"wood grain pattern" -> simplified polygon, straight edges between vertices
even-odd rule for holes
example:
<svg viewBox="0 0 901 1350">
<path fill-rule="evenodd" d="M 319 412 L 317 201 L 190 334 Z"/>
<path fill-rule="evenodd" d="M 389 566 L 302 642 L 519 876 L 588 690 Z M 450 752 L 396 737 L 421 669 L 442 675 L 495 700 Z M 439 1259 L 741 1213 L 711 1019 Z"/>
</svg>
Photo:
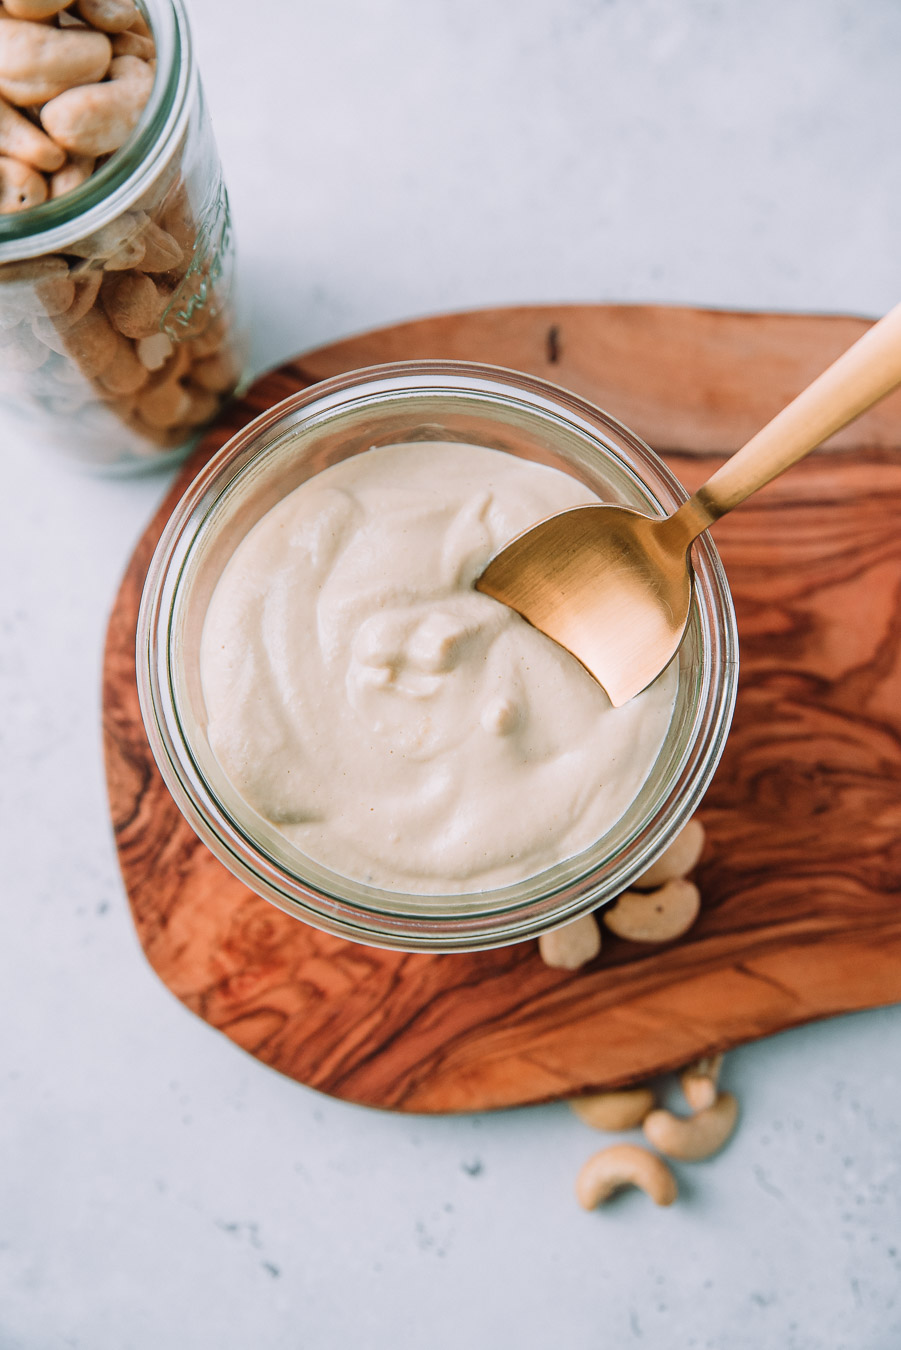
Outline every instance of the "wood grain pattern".
<svg viewBox="0 0 901 1350">
<path fill-rule="evenodd" d="M 862 331 L 863 320 L 636 307 L 575 306 L 485 311 L 414 322 L 333 344 L 263 376 L 206 438 L 142 539 L 125 575 L 110 621 L 104 668 L 104 734 L 110 801 L 122 871 L 141 945 L 161 979 L 191 1010 L 275 1069 L 332 1095 L 367 1105 L 422 1112 L 473 1111 L 533 1102 L 640 1079 L 706 1053 L 835 1013 L 901 1000 L 901 534 L 901 397 L 890 399 L 715 528 L 739 611 L 743 667 L 737 713 L 727 752 L 701 811 L 710 839 L 698 873 L 704 908 L 697 926 L 676 945 L 648 950 L 607 935 L 599 960 L 575 975 L 547 969 L 532 942 L 491 952 L 449 956 L 407 955 L 358 946 L 308 928 L 252 894 L 210 856 L 178 814 L 152 763 L 138 713 L 133 654 L 137 604 L 150 553 L 173 503 L 200 464 L 241 425 L 280 397 L 328 375 L 380 361 L 430 356 L 489 361 L 556 379 L 607 408 L 660 450 L 689 489 Z"/>
</svg>

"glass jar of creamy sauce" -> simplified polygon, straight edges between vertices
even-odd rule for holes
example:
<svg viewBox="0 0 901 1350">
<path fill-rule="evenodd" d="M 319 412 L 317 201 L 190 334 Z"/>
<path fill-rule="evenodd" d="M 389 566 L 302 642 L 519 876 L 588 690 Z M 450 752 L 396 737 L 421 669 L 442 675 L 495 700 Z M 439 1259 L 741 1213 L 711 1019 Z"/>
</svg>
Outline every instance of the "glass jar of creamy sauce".
<svg viewBox="0 0 901 1350">
<path fill-rule="evenodd" d="M 398 609 L 398 557 L 389 556 L 407 508 L 428 536 L 403 464 L 415 465 L 432 500 L 451 495 L 460 464 L 474 486 L 472 520 L 490 515 L 492 493 L 479 505 L 478 475 L 498 452 L 535 465 L 564 475 L 562 497 L 587 493 L 655 515 L 670 512 L 686 495 L 662 462 L 634 434 L 580 398 L 529 376 L 463 363 L 418 361 L 339 376 L 288 399 L 244 428 L 201 472 L 169 520 L 150 567 L 139 619 L 137 664 L 142 710 L 151 748 L 174 800 L 211 851 L 258 893 L 310 924 L 367 944 L 436 952 L 488 947 L 528 939 L 615 898 L 667 846 L 695 810 L 721 755 L 735 702 L 738 639 L 728 587 L 713 543 L 705 536 L 695 549 L 695 596 L 687 635 L 661 693 L 626 713 L 627 738 L 612 757 L 623 757 L 632 735 L 641 770 L 623 778 L 627 791 L 585 837 L 568 833 L 577 793 L 547 807 L 565 817 L 555 835 L 563 856 L 530 849 L 542 826 L 542 751 L 510 759 L 524 707 L 534 723 L 522 742 L 547 743 L 530 671 L 538 656 L 514 654 L 527 683 L 505 680 L 503 643 L 491 649 L 492 678 L 475 667 L 488 659 L 483 630 L 523 623 L 509 612 L 473 616 L 468 571 L 482 558 L 455 538 L 439 541 L 438 560 L 454 583 L 413 593 L 413 611 Z M 582 739 L 569 721 L 559 763 L 576 763 L 580 739 L 603 750 L 604 735 L 592 742 L 607 700 L 572 659 L 552 645 L 551 664 L 540 677 L 553 682 L 568 661 L 586 728 Z M 290 618 L 273 620 L 279 613 L 297 617 L 296 640 L 339 651 L 338 630 L 347 632 L 337 695 L 315 672 L 291 675 Z M 478 831 L 471 800 L 452 790 L 446 819 L 420 809 L 430 795 L 440 803 L 450 775 L 479 786 L 478 744 L 492 757 L 487 791 L 503 791 L 502 805 L 486 797 L 476 814 L 495 822 Z M 423 748 L 455 741 L 438 724 L 439 706 L 453 684 L 453 719 L 477 728 L 455 763 L 453 744 L 436 780 L 423 778 Z M 310 591 L 324 594 L 339 579 L 333 628 L 318 599 L 296 602 L 297 557 L 323 560 Z M 397 516 L 379 544 L 369 531 L 385 489 Z M 403 755 L 409 748 L 410 811 L 377 813 L 406 783 Z M 467 859 L 460 817 L 468 815 L 484 871 Z M 375 497 L 354 496 L 362 467 L 376 466 Z M 519 813 L 533 823 L 508 835 L 503 817 Z M 542 511 L 539 485 L 535 518 L 560 508 L 552 493 Z M 330 812 L 338 831 L 333 839 L 319 828 Z M 460 678 L 456 654 L 463 648 L 471 665 Z M 448 517 L 457 534 L 467 503 Z M 373 600 L 360 605 L 359 591 L 369 589 L 370 556 Z M 502 780 L 494 772 L 500 762 L 514 767 Z M 372 831 L 363 813 L 371 809 L 380 824 Z M 651 742 L 638 743 L 653 722 Z M 549 703 L 546 720 L 560 722 Z"/>
</svg>

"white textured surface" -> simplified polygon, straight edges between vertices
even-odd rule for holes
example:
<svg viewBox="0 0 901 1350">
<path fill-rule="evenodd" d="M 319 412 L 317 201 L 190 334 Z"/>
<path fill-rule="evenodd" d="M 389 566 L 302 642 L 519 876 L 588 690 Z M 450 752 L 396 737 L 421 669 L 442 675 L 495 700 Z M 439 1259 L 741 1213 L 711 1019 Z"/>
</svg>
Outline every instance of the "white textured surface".
<svg viewBox="0 0 901 1350">
<path fill-rule="evenodd" d="M 79 479 L 7 442 L 0 512 L 0 923 L 0 1350 L 247 1350 L 326 1350 L 345 1345 L 403 1350 L 710 1347 L 714 1350 L 894 1350 L 901 1342 L 901 1009 L 878 1011 L 823 1023 L 733 1053 L 725 1077 L 744 1108 L 739 1133 L 720 1159 L 679 1169 L 684 1198 L 659 1212 L 633 1192 L 596 1215 L 579 1212 L 570 1194 L 577 1167 L 601 1141 L 559 1106 L 471 1119 L 416 1119 L 366 1112 L 319 1097 L 259 1066 L 182 1009 L 148 971 L 131 928 L 107 823 L 99 744 L 99 666 L 105 618 L 130 549 L 166 484 Z M 901 10 L 895 0 L 761 0 L 745 5 L 707 0 L 494 0 L 346 0 L 300 5 L 291 0 L 188 0 L 233 203 L 258 365 L 355 330 L 442 309 L 537 300 L 637 299 L 792 309 L 880 312 L 897 299 L 901 188 L 897 171 Z"/>
</svg>

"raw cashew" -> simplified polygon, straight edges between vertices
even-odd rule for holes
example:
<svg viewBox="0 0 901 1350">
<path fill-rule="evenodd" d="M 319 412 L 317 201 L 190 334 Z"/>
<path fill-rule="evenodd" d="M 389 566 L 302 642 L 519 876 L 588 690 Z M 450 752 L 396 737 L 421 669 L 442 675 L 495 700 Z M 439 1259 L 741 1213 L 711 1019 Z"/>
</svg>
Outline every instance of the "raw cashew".
<svg viewBox="0 0 901 1350">
<path fill-rule="evenodd" d="M 141 264 L 142 271 L 155 273 L 171 271 L 178 268 L 182 262 L 184 254 L 182 249 L 175 239 L 152 220 L 147 226 L 143 234 L 144 254 Z"/>
<path fill-rule="evenodd" d="M 24 317 L 62 314 L 73 303 L 75 288 L 68 264 L 63 257 L 48 254 L 37 258 L 19 261 L 0 266 L 0 310 Z"/>
<path fill-rule="evenodd" d="M 171 339 L 166 333 L 158 332 L 148 337 L 140 339 L 136 345 L 136 351 L 139 359 L 148 371 L 154 372 L 160 370 L 172 354 L 173 350 L 173 344 Z"/>
<path fill-rule="evenodd" d="M 132 31 L 118 32 L 111 39 L 114 56 L 132 55 L 148 61 L 155 59 L 156 53 L 155 44 L 151 38 L 142 36 Z"/>
<path fill-rule="evenodd" d="M 165 298 L 160 295 L 152 280 L 141 272 L 123 272 L 110 274 L 104 281 L 101 293 L 103 307 L 114 327 L 127 338 L 137 339 L 148 337 L 158 329 L 160 316 L 165 306 Z"/>
<path fill-rule="evenodd" d="M 704 827 L 696 817 L 692 817 L 676 837 L 657 859 L 633 884 L 637 889 L 653 889 L 670 880 L 687 876 L 694 868 L 699 860 L 704 847 L 705 837 Z"/>
<path fill-rule="evenodd" d="M 64 9 L 70 4 L 72 0 L 4 0 L 4 8 L 7 14 L 14 18 L 35 21 L 50 18 Z"/>
<path fill-rule="evenodd" d="M 176 379 L 171 379 L 142 390 L 137 399 L 137 410 L 142 420 L 153 429 L 165 430 L 184 423 L 190 414 L 191 408 L 191 396 Z"/>
<path fill-rule="evenodd" d="M 606 1091 L 569 1099 L 569 1106 L 579 1119 L 593 1128 L 610 1131 L 628 1130 L 639 1125 L 654 1107 L 654 1095 L 651 1089 L 644 1087 Z"/>
<path fill-rule="evenodd" d="M 189 411 L 184 420 L 188 426 L 198 426 L 211 420 L 220 406 L 220 399 L 211 392 L 188 383 L 186 388 L 191 400 Z"/>
<path fill-rule="evenodd" d="M 677 1184 L 672 1172 L 664 1161 L 646 1149 L 633 1144 L 618 1144 L 595 1153 L 581 1168 L 576 1181 L 576 1194 L 578 1202 L 584 1209 L 589 1210 L 606 1201 L 616 1191 L 625 1186 L 635 1186 L 642 1190 L 658 1205 L 667 1206 L 677 1198 Z"/>
<path fill-rule="evenodd" d="M 90 85 L 103 78 L 110 66 L 113 50 L 106 34 L 78 28 L 62 29 L 38 23 L 0 17 L 0 95 L 18 106 L 46 103 L 76 86 Z"/>
<path fill-rule="evenodd" d="M 62 312 L 49 317 L 40 316 L 34 319 L 32 327 L 36 335 L 49 346 L 54 347 L 54 343 L 59 344 L 59 339 L 53 336 L 65 332 L 80 320 L 92 308 L 97 296 L 102 273 L 93 269 L 80 275 L 74 273 L 70 274 L 73 288 L 73 298 L 71 304 Z"/>
<path fill-rule="evenodd" d="M 652 892 L 627 891 L 602 912 L 603 921 L 610 930 L 622 938 L 638 942 L 656 943 L 674 940 L 684 934 L 696 920 L 700 907 L 700 893 L 693 883 L 684 879 L 674 879 Z"/>
<path fill-rule="evenodd" d="M 67 246 L 67 251 L 83 258 L 94 260 L 108 260 L 135 246 L 140 239 L 149 219 L 144 211 L 124 214 L 91 234 Z"/>
<path fill-rule="evenodd" d="M 77 0 L 75 8 L 80 17 L 93 28 L 112 33 L 119 33 L 129 28 L 139 16 L 139 11 L 132 0 Z"/>
<path fill-rule="evenodd" d="M 201 358 L 218 352 L 225 340 L 225 326 L 220 315 L 211 320 L 205 329 L 190 341 L 192 353 L 195 357 Z"/>
<path fill-rule="evenodd" d="M 93 156 L 109 153 L 123 145 L 137 125 L 152 88 L 154 73 L 148 63 L 135 56 L 122 56 L 113 58 L 109 66 L 109 79 L 102 83 L 82 84 L 76 88 L 70 88 L 50 100 L 41 110 L 41 121 L 49 135 L 70 153 Z"/>
<path fill-rule="evenodd" d="M 99 384 L 106 390 L 118 396 L 127 396 L 135 393 L 145 385 L 149 378 L 149 373 L 137 358 L 133 345 L 125 337 L 120 337 L 116 352 L 111 362 L 98 378 Z"/>
<path fill-rule="evenodd" d="M 72 156 L 64 166 L 52 175 L 50 186 L 50 198 L 55 199 L 78 187 L 90 177 L 94 170 L 95 160 L 90 156 Z"/>
<path fill-rule="evenodd" d="M 59 170 L 65 161 L 65 152 L 24 116 L 16 111 L 8 102 L 0 98 L 0 153 L 23 161 L 34 168 L 51 172 Z"/>
<path fill-rule="evenodd" d="M 236 381 L 239 372 L 232 357 L 221 353 L 217 353 L 197 361 L 192 370 L 192 380 L 202 388 L 215 393 L 222 393 L 230 389 Z"/>
<path fill-rule="evenodd" d="M 712 1105 L 686 1118 L 678 1116 L 668 1110 L 660 1108 L 650 1111 L 643 1124 L 644 1136 L 661 1152 L 678 1160 L 697 1161 L 710 1157 L 721 1149 L 734 1131 L 738 1116 L 738 1103 L 732 1094 L 725 1092 L 720 1094 Z"/>
<path fill-rule="evenodd" d="M 587 914 L 538 937 L 540 954 L 547 965 L 566 970 L 575 970 L 598 955 L 601 945 L 600 929 L 593 915 Z"/>
<path fill-rule="evenodd" d="M 46 182 L 42 175 L 20 160 L 0 155 L 0 215 L 9 214 L 28 209 L 46 200 L 48 191 Z"/>
<path fill-rule="evenodd" d="M 92 378 L 102 373 L 111 363 L 118 349 L 118 337 L 103 313 L 93 307 L 84 316 L 58 336 L 56 341 L 47 342 L 51 349 L 70 357 L 83 373 Z"/>
<path fill-rule="evenodd" d="M 693 1111 L 700 1111 L 714 1104 L 717 1096 L 717 1085 L 723 1058 L 723 1054 L 719 1053 L 712 1056 L 704 1057 L 684 1067 L 680 1072 L 680 1082 L 683 1093 Z"/>
</svg>

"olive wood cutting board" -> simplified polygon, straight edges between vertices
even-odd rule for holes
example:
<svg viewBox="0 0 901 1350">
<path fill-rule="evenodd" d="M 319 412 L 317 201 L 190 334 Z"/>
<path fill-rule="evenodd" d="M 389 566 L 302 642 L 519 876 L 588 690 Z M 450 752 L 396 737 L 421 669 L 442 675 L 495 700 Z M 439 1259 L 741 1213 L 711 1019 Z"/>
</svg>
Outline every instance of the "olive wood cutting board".
<svg viewBox="0 0 901 1350">
<path fill-rule="evenodd" d="M 659 947 L 638 946 L 606 933 L 600 957 L 576 974 L 546 968 L 534 942 L 474 954 L 412 955 L 363 947 L 317 931 L 255 896 L 208 853 L 176 810 L 153 764 L 139 714 L 133 663 L 137 608 L 150 555 L 173 504 L 202 463 L 246 421 L 290 393 L 341 371 L 397 359 L 439 357 L 491 362 L 550 378 L 590 398 L 646 438 L 690 490 L 858 335 L 868 321 L 853 318 L 717 312 L 683 308 L 584 305 L 487 310 L 409 322 L 313 350 L 260 378 L 205 437 L 137 546 L 111 614 L 104 664 L 104 737 L 110 804 L 121 868 L 140 942 L 154 970 L 186 1007 L 269 1066 L 325 1093 L 361 1104 L 415 1112 L 476 1111 L 554 1099 L 591 1088 L 637 1081 L 705 1054 L 829 1015 L 901 1000 L 901 396 L 896 394 L 714 528 L 736 600 L 743 667 L 734 725 L 724 758 L 701 809 L 709 840 L 697 874 L 704 904 L 698 923 L 680 942 Z"/>
</svg>

